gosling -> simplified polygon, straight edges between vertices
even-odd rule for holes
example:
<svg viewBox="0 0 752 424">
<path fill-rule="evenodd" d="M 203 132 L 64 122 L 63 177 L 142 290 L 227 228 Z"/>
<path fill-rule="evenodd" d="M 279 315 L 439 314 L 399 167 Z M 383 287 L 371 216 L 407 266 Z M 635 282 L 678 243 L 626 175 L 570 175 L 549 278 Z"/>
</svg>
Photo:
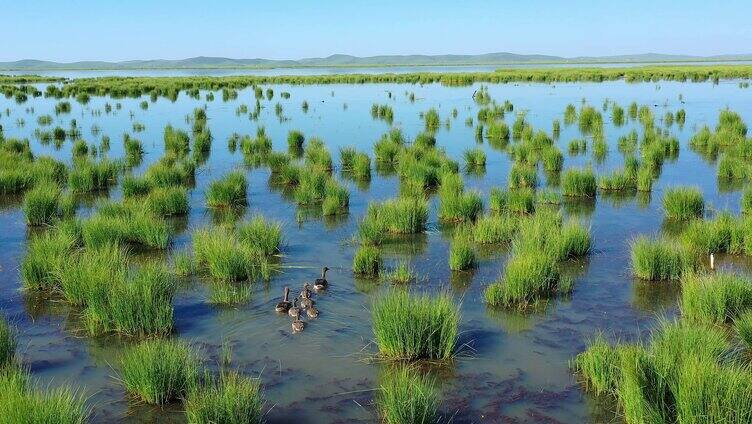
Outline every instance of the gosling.
<svg viewBox="0 0 752 424">
<path fill-rule="evenodd" d="M 305 323 L 302 321 L 296 318 L 291 324 L 293 333 L 298 333 L 303 331 L 305 327 Z"/>
<path fill-rule="evenodd" d="M 313 306 L 310 307 L 306 309 L 306 313 L 309 318 L 316 318 L 319 316 L 319 312 L 317 308 Z"/>
<path fill-rule="evenodd" d="M 293 302 L 293 306 L 288 310 L 289 317 L 290 316 L 296 319 L 299 318 L 300 314 L 300 309 L 297 305 L 297 299 Z"/>
</svg>

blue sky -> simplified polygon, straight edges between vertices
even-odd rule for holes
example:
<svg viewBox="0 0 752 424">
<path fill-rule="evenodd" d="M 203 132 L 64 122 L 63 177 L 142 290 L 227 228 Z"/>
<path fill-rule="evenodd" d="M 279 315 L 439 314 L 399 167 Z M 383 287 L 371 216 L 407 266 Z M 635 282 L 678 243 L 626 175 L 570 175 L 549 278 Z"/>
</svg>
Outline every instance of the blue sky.
<svg viewBox="0 0 752 424">
<path fill-rule="evenodd" d="M 383 54 L 472 54 L 502 51 L 527 54 L 534 53 L 567 56 L 627 54 L 650 52 L 705 55 L 752 52 L 752 1 L 665 1 L 661 0 L 605 1 L 570 0 L 566 1 L 494 1 L 480 0 L 448 1 L 278 0 L 274 1 L 116 0 L 0 0 L 2 13 L 0 61 L 30 58 L 63 61 L 89 60 L 176 59 L 202 55 L 241 58 L 260 57 L 278 59 L 325 56 L 336 53 L 364 56 Z"/>
</svg>

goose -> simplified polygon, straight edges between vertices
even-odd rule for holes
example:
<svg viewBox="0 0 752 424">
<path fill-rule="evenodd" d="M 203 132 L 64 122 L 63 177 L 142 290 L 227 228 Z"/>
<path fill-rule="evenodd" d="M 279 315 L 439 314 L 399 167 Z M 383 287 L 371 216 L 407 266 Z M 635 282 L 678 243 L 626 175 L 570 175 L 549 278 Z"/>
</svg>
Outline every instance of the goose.
<svg viewBox="0 0 752 424">
<path fill-rule="evenodd" d="M 288 300 L 289 298 L 289 287 L 285 287 L 284 289 L 284 293 L 283 300 L 277 304 L 275 308 L 276 312 L 282 312 L 280 313 L 288 312 L 292 305 L 290 301 Z"/>
<path fill-rule="evenodd" d="M 330 269 L 327 267 L 323 267 L 322 271 L 321 278 L 316 279 L 313 284 L 314 289 L 317 291 L 321 290 L 326 289 L 328 285 L 328 281 L 326 279 L 326 272 Z"/>
</svg>

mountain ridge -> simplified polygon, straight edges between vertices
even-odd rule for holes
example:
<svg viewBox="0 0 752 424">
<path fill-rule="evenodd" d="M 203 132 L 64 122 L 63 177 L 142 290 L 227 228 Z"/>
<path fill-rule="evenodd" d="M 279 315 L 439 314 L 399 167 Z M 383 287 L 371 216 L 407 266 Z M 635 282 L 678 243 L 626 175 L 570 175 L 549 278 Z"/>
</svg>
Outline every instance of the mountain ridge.
<svg viewBox="0 0 752 424">
<path fill-rule="evenodd" d="M 107 70 L 148 69 L 181 69 L 254 68 L 334 67 L 441 66 L 484 65 L 541 64 L 581 64 L 674 62 L 752 61 L 752 54 L 731 54 L 707 56 L 681 55 L 654 53 L 647 53 L 627 55 L 566 57 L 536 54 L 520 54 L 504 52 L 482 54 L 470 55 L 447 54 L 443 55 L 382 55 L 362 57 L 344 54 L 334 54 L 326 57 L 294 59 L 271 59 L 257 58 L 239 59 L 210 56 L 199 56 L 177 60 L 163 59 L 130 60 L 117 62 L 95 61 L 58 62 L 35 59 L 23 59 L 15 61 L 0 62 L 0 70 L 54 70 L 77 69 Z"/>
</svg>

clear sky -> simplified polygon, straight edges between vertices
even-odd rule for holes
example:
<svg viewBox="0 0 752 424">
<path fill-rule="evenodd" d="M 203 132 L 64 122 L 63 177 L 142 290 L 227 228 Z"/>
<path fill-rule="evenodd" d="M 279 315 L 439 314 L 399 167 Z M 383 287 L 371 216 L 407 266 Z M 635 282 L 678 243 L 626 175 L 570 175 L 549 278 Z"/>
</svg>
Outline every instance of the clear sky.
<svg viewBox="0 0 752 424">
<path fill-rule="evenodd" d="M 547 54 L 563 56 L 630 54 L 651 52 L 700 55 L 752 53 L 752 0 L 672 0 L 593 1 L 581 0 L 556 1 L 422 0 L 273 0 L 269 1 L 217 0 L 0 0 L 0 41 L 0 62 L 29 58 L 59 61 L 95 60 L 176 59 L 197 56 L 286 59 L 327 56 L 336 53 L 366 56 L 385 54 L 473 54 L 502 51 L 525 54 Z"/>
</svg>

